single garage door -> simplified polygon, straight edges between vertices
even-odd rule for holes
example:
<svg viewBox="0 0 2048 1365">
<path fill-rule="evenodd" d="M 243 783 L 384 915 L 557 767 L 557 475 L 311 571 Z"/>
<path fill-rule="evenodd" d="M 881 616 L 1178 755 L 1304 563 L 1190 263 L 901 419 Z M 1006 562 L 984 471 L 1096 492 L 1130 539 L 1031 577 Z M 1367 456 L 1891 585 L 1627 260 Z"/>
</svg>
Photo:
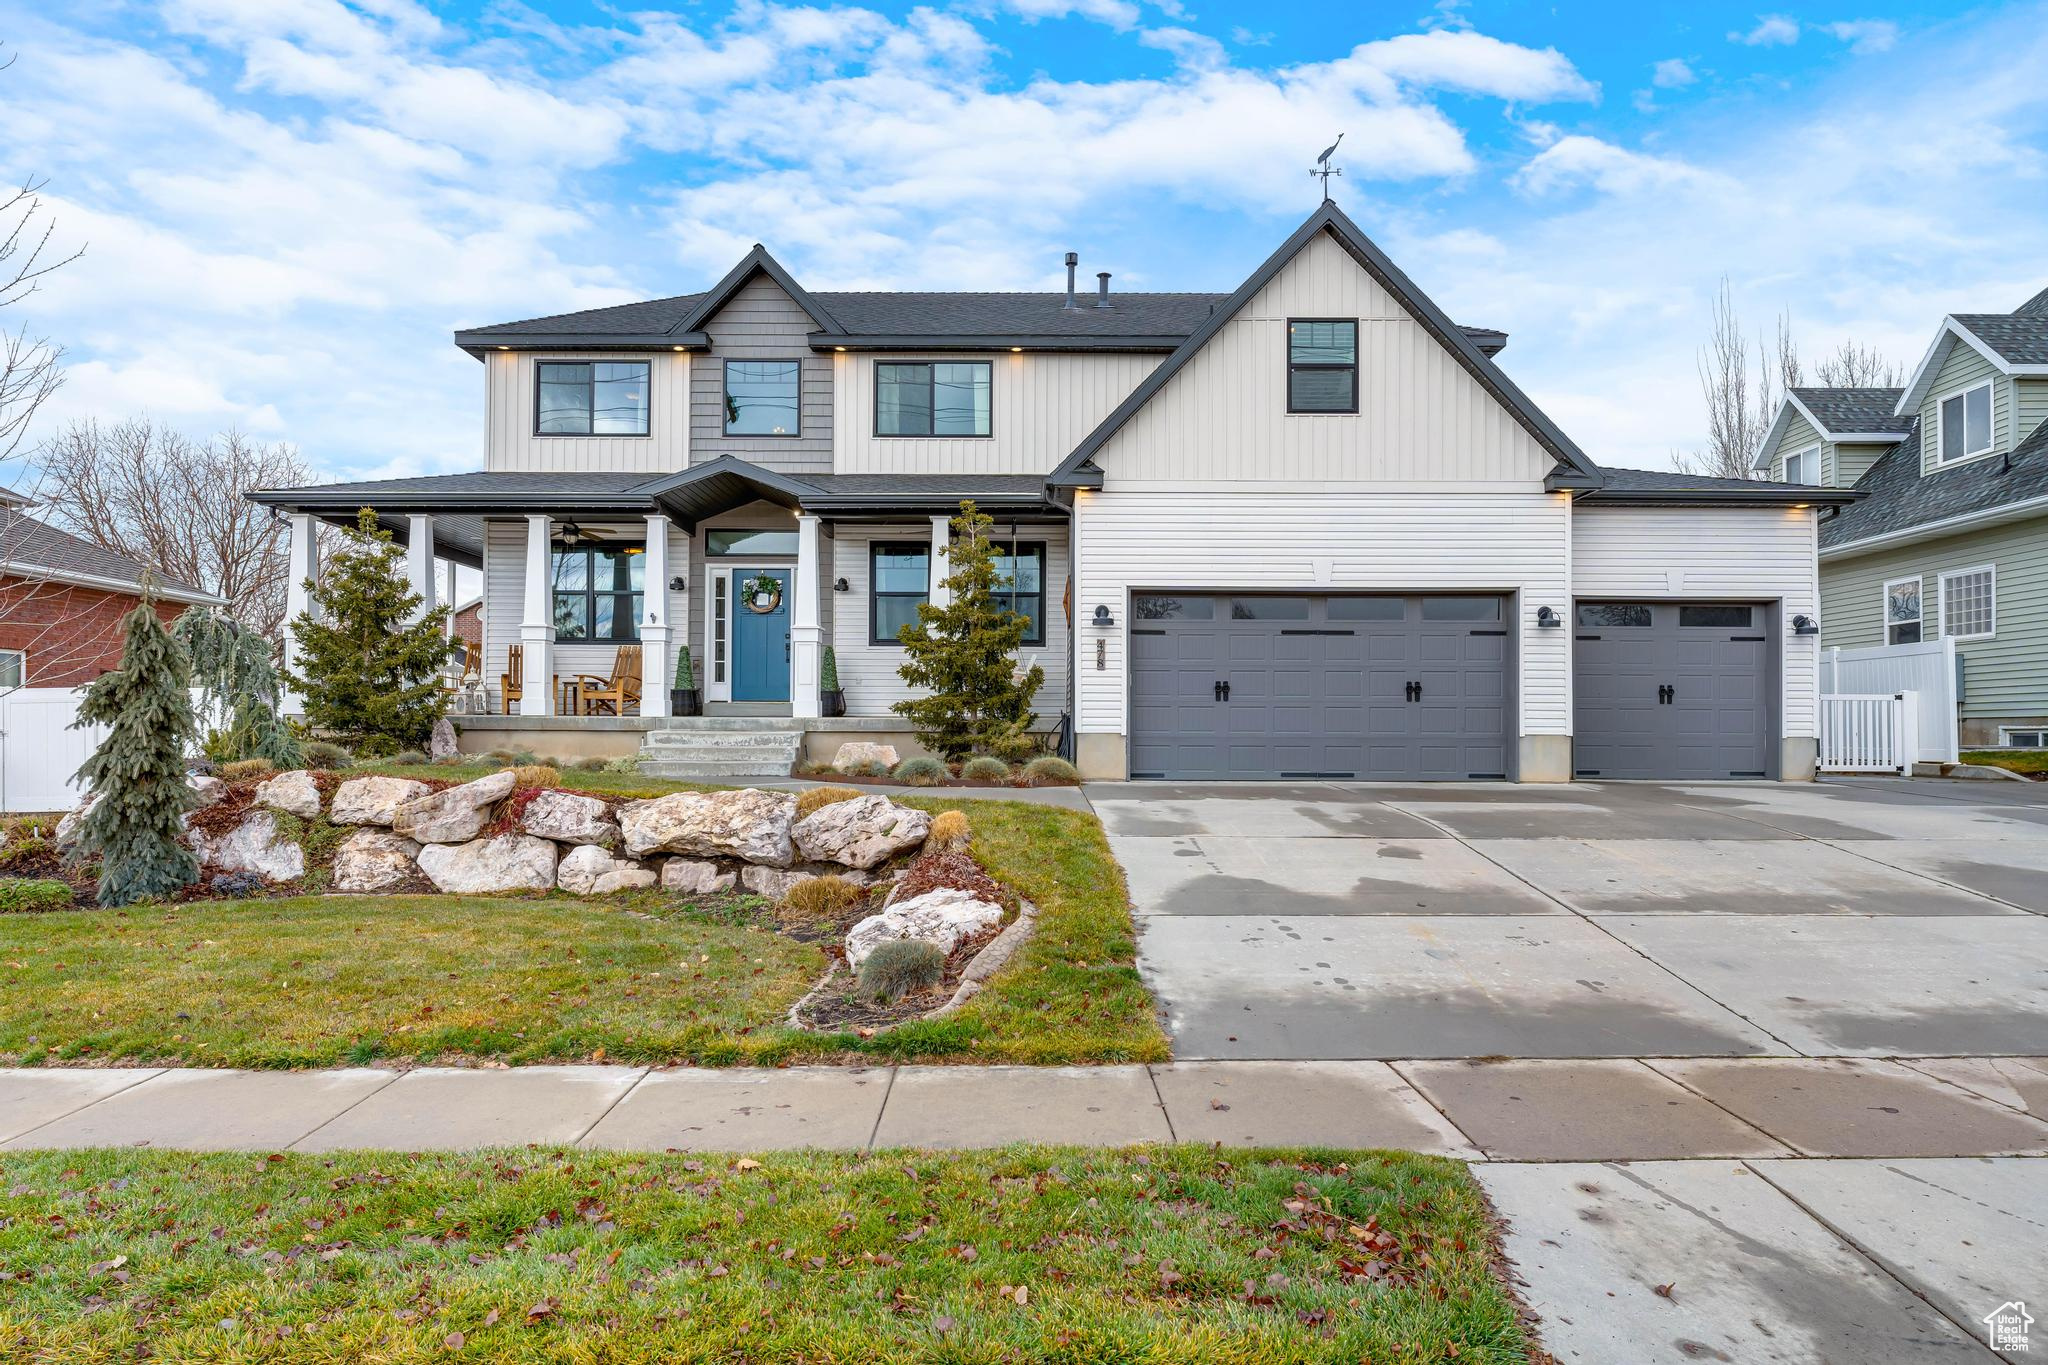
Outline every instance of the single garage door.
<svg viewBox="0 0 2048 1365">
<path fill-rule="evenodd" d="M 1131 626 L 1131 770 L 1133 777 L 1200 779 L 1337 777 L 1396 780 L 1507 776 L 1509 639 L 1505 598 L 1494 596 L 1312 596 L 1147 592 L 1134 595 Z"/>
<path fill-rule="evenodd" d="M 1581 778 L 1656 779 L 1765 778 L 1770 773 L 1773 722 L 1770 612 L 1764 607 L 1742 603 L 1581 602 L 1576 605 L 1574 771 Z"/>
</svg>

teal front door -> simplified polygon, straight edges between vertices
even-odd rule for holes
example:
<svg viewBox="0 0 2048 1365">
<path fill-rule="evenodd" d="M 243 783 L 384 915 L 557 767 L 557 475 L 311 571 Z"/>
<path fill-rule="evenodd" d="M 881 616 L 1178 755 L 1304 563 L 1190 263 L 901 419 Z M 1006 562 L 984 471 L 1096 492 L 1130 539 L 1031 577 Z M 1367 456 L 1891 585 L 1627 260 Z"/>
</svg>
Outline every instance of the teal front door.
<svg viewBox="0 0 2048 1365">
<path fill-rule="evenodd" d="M 790 699 L 790 643 L 788 589 L 791 571 L 785 569 L 735 570 L 734 659 L 732 698 L 736 701 L 786 701 Z M 771 579 L 777 586 L 772 593 L 759 590 Z"/>
</svg>

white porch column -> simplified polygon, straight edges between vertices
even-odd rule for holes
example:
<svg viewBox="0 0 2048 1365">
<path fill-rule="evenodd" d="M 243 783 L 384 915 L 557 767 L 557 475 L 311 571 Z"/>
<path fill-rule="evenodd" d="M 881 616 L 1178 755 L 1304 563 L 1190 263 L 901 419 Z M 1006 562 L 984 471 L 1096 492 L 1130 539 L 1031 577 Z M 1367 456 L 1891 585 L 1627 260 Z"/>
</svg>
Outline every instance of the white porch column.
<svg viewBox="0 0 2048 1365">
<path fill-rule="evenodd" d="M 644 566 L 643 614 L 640 625 L 643 665 L 640 714 L 647 717 L 667 717 L 670 713 L 669 689 L 673 676 L 670 647 L 673 636 L 668 614 L 669 590 L 669 517 L 658 515 L 647 515 Z"/>
<path fill-rule="evenodd" d="M 421 597 L 421 604 L 413 617 L 418 621 L 436 607 L 435 542 L 434 519 L 431 515 L 413 514 L 408 517 L 407 570 L 409 588 Z"/>
<path fill-rule="evenodd" d="M 297 671 L 298 665 L 294 623 L 299 616 L 314 609 L 307 582 L 318 578 L 319 552 L 316 517 L 306 513 L 293 513 L 288 516 L 289 531 L 286 608 L 283 630 L 283 661 L 287 671 Z M 281 692 L 281 715 L 304 716 L 303 699 L 287 686 Z"/>
<path fill-rule="evenodd" d="M 552 610 L 551 520 L 547 514 L 526 515 L 528 535 L 524 574 L 524 604 L 520 635 L 523 648 L 522 694 L 519 711 L 521 715 L 544 716 L 554 713 L 553 649 L 554 633 Z"/>
<path fill-rule="evenodd" d="M 820 677 L 823 637 L 820 606 L 822 546 L 822 524 L 817 514 L 798 514 L 798 550 L 791 608 L 791 694 L 793 718 L 814 718 L 821 715 Z"/>
<path fill-rule="evenodd" d="M 458 565 L 452 560 L 442 561 L 443 576 L 441 582 L 443 599 L 451 610 L 444 622 L 444 637 L 452 639 L 454 635 L 454 609 L 459 605 L 457 588 L 458 582 Z"/>
<path fill-rule="evenodd" d="M 951 516 L 931 516 L 931 551 L 928 558 L 929 575 L 928 586 L 928 600 L 933 607 L 943 607 L 950 604 L 950 592 L 943 584 L 943 580 L 950 575 L 949 549 Z"/>
</svg>

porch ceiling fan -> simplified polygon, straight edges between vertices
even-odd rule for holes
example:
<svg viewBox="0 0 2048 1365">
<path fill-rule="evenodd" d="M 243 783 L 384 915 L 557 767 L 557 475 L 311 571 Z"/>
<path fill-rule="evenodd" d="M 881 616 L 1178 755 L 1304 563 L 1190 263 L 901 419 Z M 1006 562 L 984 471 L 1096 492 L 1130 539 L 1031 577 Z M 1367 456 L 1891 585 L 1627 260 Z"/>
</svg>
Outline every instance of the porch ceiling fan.
<svg viewBox="0 0 2048 1365">
<path fill-rule="evenodd" d="M 564 545 L 571 547 L 599 544 L 605 540 L 604 534 L 584 529 L 574 522 L 564 520 L 558 540 Z"/>
</svg>

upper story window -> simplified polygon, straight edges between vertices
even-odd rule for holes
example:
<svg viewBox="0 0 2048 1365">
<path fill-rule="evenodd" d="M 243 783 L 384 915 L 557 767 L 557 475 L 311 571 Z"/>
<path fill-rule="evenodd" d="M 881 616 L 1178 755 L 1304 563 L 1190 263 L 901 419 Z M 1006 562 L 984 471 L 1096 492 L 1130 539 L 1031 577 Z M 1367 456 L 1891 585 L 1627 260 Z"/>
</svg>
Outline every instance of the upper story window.
<svg viewBox="0 0 2048 1365">
<path fill-rule="evenodd" d="M 643 601 L 645 562 L 644 545 L 553 546 L 553 614 L 557 641 L 596 643 L 637 643 Z"/>
<path fill-rule="evenodd" d="M 1045 613 L 1044 581 L 1045 547 L 1042 543 L 1020 543 L 1013 545 L 999 546 L 994 558 L 996 585 L 995 597 L 998 604 L 1015 613 L 1026 617 L 1030 623 L 1022 642 L 1026 645 L 1042 645 L 1045 641 L 1044 621 Z"/>
<path fill-rule="evenodd" d="M 1891 645 L 1919 643 L 1922 637 L 1922 584 L 1919 576 L 1907 579 L 1887 581 L 1884 585 L 1885 644 Z"/>
<path fill-rule="evenodd" d="M 1821 480 L 1821 451 L 1818 445 L 1787 455 L 1785 465 L 1785 482 L 1797 484 L 1818 485 Z"/>
<path fill-rule="evenodd" d="M 918 542 L 878 542 L 871 543 L 870 642 L 874 644 L 898 644 L 898 634 L 902 628 L 918 621 L 917 606 L 929 600 L 929 544 Z"/>
<path fill-rule="evenodd" d="M 800 403 L 801 363 L 795 360 L 726 360 L 724 367 L 724 434 L 740 436 L 796 436 L 800 434 Z"/>
<path fill-rule="evenodd" d="M 1970 388 L 1942 399 L 1938 408 L 1939 443 L 1937 447 L 1937 463 L 1947 463 L 1987 453 L 1993 448 L 1992 430 L 1993 388 L 1990 380 Z"/>
<path fill-rule="evenodd" d="M 536 432 L 540 435 L 613 435 L 644 436 L 649 433 L 650 366 L 648 362 L 567 362 L 543 361 L 538 363 Z"/>
<path fill-rule="evenodd" d="M 1293 319 L 1288 322 L 1288 412 L 1293 413 L 1357 413 L 1357 353 L 1358 323 L 1354 320 Z"/>
<path fill-rule="evenodd" d="M 991 365 L 986 362 L 888 362 L 875 365 L 876 436 L 989 436 L 991 431 Z"/>
</svg>

